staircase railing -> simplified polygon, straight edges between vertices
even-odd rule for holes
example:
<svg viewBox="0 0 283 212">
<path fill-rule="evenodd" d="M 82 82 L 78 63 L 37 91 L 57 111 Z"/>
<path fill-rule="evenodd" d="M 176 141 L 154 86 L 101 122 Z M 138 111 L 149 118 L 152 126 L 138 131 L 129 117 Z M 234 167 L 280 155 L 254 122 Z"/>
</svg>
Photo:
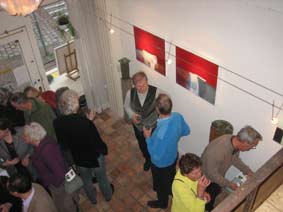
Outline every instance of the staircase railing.
<svg viewBox="0 0 283 212">
<path fill-rule="evenodd" d="M 255 211 L 275 190 L 278 187 L 282 184 L 283 180 L 283 149 L 281 149 L 266 162 L 261 168 L 257 170 L 255 174 L 250 178 L 240 187 L 236 190 L 230 194 L 221 202 L 214 208 L 213 212 L 228 212 L 232 211 L 241 212 L 248 212 Z"/>
</svg>

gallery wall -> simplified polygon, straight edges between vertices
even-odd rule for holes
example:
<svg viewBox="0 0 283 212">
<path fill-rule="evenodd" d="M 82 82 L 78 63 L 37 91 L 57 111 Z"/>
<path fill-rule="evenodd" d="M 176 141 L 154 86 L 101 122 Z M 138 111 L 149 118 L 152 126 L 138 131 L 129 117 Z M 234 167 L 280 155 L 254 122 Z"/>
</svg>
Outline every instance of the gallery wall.
<svg viewBox="0 0 283 212">
<path fill-rule="evenodd" d="M 191 127 L 191 135 L 182 139 L 179 146 L 180 153 L 191 152 L 201 154 L 208 142 L 210 125 L 213 120 L 224 119 L 232 123 L 236 132 L 245 125 L 250 125 L 261 132 L 264 139 L 255 150 L 240 154 L 242 158 L 255 171 L 276 152 L 282 147 L 272 140 L 276 125 L 271 124 L 272 106 L 261 101 L 241 90 L 243 89 L 270 102 L 274 100 L 276 105 L 281 105 L 283 98 L 233 74 L 229 70 L 281 93 L 283 89 L 282 81 L 283 77 L 283 44 L 282 40 L 283 34 L 283 4 L 276 1 L 263 1 L 250 3 L 249 1 L 196 1 L 192 0 L 182 1 L 165 0 L 161 1 L 139 0 L 107 0 L 108 11 L 122 20 L 112 19 L 112 23 L 124 30 L 116 29 L 112 37 L 113 64 L 122 57 L 128 57 L 131 61 L 130 66 L 131 74 L 141 70 L 145 71 L 148 75 L 150 84 L 157 86 L 169 93 L 173 100 L 173 110 L 182 113 Z M 215 106 L 193 94 L 176 83 L 176 66 L 174 57 L 171 65 L 166 64 L 166 76 L 162 75 L 136 60 L 135 49 L 132 24 L 166 40 L 171 41 L 184 49 L 200 56 L 220 66 L 218 72 L 216 98 Z M 171 48 L 170 53 L 175 55 L 175 47 Z M 235 174 L 236 170 L 231 170 L 230 175 Z M 283 119 L 281 111 L 278 118 Z M 168 52 L 168 42 L 165 47 Z"/>
</svg>

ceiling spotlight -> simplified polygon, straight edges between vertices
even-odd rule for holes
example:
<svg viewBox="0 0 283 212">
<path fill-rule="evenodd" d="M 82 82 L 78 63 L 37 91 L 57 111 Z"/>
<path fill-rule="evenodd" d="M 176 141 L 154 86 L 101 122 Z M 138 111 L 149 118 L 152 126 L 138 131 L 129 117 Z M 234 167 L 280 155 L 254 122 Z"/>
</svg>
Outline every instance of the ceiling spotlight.
<svg viewBox="0 0 283 212">
<path fill-rule="evenodd" d="M 274 113 L 275 103 L 273 99 L 272 108 L 272 116 L 271 123 L 274 125 L 278 124 L 278 120 L 277 116 L 274 116 Z M 280 113 L 280 110 L 279 111 Z"/>
<path fill-rule="evenodd" d="M 110 29 L 109 30 L 110 34 L 114 34 L 115 31 L 112 27 L 112 13 L 110 16 Z"/>
<path fill-rule="evenodd" d="M 167 60 L 166 60 L 168 65 L 172 64 L 172 59 L 170 59 L 170 52 L 172 44 L 172 43 L 170 40 L 169 47 L 169 48 L 167 56 Z"/>
<path fill-rule="evenodd" d="M 169 65 L 172 64 L 172 60 L 169 58 L 167 61 L 168 66 Z"/>
<path fill-rule="evenodd" d="M 109 30 L 110 34 L 114 34 L 115 30 L 112 28 Z"/>
<path fill-rule="evenodd" d="M 272 124 L 274 125 L 278 124 L 278 120 L 279 122 L 278 118 L 273 117 L 271 121 Z"/>
</svg>

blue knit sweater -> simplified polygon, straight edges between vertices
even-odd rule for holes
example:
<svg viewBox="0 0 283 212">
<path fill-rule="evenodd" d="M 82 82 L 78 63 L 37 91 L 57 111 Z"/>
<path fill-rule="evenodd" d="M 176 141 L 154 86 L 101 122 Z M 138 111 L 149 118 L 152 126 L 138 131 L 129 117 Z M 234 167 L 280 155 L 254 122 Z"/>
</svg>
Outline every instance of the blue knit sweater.
<svg viewBox="0 0 283 212">
<path fill-rule="evenodd" d="M 153 133 L 150 137 L 146 139 L 147 145 L 148 150 L 150 154 L 152 163 L 156 166 L 160 168 L 168 167 L 174 163 L 177 157 L 178 147 L 178 142 L 181 137 L 185 136 L 190 134 L 190 128 L 186 122 L 181 114 L 173 112 L 170 117 L 166 118 L 158 119 L 157 122 L 157 126 Z"/>
</svg>

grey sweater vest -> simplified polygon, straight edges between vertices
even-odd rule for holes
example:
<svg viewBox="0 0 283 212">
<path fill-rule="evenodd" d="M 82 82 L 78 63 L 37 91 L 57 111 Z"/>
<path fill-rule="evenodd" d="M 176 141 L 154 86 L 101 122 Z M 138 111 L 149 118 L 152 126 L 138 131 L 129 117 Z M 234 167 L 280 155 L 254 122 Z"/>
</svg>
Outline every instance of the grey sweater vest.
<svg viewBox="0 0 283 212">
<path fill-rule="evenodd" d="M 141 131 L 143 126 L 148 126 L 155 129 L 158 116 L 158 115 L 155 109 L 155 105 L 156 93 L 157 88 L 149 85 L 148 92 L 145 100 L 143 106 L 141 106 L 136 88 L 132 88 L 131 90 L 130 101 L 131 108 L 133 111 L 141 116 L 141 122 L 138 124 L 133 124 Z"/>
</svg>

